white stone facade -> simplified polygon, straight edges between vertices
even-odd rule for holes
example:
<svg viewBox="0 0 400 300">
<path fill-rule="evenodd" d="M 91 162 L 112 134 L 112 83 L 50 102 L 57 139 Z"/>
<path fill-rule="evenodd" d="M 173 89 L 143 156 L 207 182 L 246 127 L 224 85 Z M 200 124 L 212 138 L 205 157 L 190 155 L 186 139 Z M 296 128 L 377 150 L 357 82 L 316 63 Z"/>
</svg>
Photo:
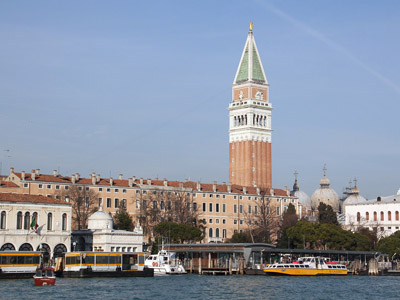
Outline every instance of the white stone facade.
<svg viewBox="0 0 400 300">
<path fill-rule="evenodd" d="M 384 197 L 379 197 L 375 200 L 370 200 L 357 204 L 344 204 L 345 220 L 345 224 L 346 228 L 354 231 L 361 227 L 366 227 L 372 230 L 377 229 L 378 236 L 379 238 L 388 236 L 400 229 L 400 194 Z"/>
<path fill-rule="evenodd" d="M 71 229 L 71 221 L 72 211 L 71 206 L 67 203 L 51 203 L 53 199 L 40 196 L 5 194 L 0 194 L 0 250 L 35 251 L 44 250 L 52 256 L 56 253 L 60 254 L 63 252 L 70 251 L 71 237 L 70 239 Z M 31 228 L 33 216 L 35 216 L 37 226 Z"/>
<path fill-rule="evenodd" d="M 108 213 L 101 210 L 94 213 L 93 215 L 89 217 L 88 224 L 88 230 L 73 231 L 74 250 L 98 251 L 113 252 L 142 252 L 143 248 L 143 231 L 140 225 L 136 226 L 133 232 L 132 231 L 116 230 L 113 229 L 113 220 L 109 213 Z"/>
</svg>

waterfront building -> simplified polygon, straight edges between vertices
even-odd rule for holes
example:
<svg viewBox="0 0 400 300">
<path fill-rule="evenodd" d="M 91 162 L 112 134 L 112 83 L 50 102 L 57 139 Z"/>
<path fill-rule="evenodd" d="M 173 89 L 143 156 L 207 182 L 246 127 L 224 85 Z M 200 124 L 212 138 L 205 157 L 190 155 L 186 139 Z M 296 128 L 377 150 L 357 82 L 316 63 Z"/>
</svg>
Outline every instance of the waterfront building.
<svg viewBox="0 0 400 300">
<path fill-rule="evenodd" d="M 109 213 L 103 211 L 100 206 L 100 210 L 96 212 L 89 217 L 87 230 L 77 230 L 72 232 L 72 243 L 73 251 L 94 251 L 117 252 L 143 252 L 143 230 L 138 221 L 134 231 L 116 230 L 113 227 L 113 219 Z"/>
<path fill-rule="evenodd" d="M 311 197 L 311 207 L 313 212 L 317 212 L 318 211 L 318 207 L 320 203 L 323 203 L 327 205 L 330 205 L 337 214 L 339 211 L 339 197 L 335 190 L 333 190 L 330 186 L 330 181 L 326 176 L 326 172 L 327 170 L 325 165 L 323 169 L 324 173 L 322 180 L 321 178 L 320 184 L 320 188 L 314 191 L 314 192 Z"/>
<path fill-rule="evenodd" d="M 52 256 L 56 256 L 62 253 L 70 250 L 71 219 L 72 213 L 71 205 L 63 201 L 47 197 L 36 195 L 29 195 L 5 193 L 0 193 L 0 251 L 12 250 L 23 251 L 43 251 Z"/>
<path fill-rule="evenodd" d="M 357 194 L 352 195 L 344 201 L 345 223 L 346 228 L 353 231 L 357 231 L 359 228 L 364 227 L 372 230 L 376 230 L 379 238 L 391 235 L 393 233 L 399 230 L 400 226 L 400 190 L 394 195 L 379 197 L 373 200 L 368 200 L 358 195 L 358 189 L 356 189 Z"/>
<path fill-rule="evenodd" d="M 255 41 L 252 28 L 252 23 L 250 23 L 250 28 L 238 68 L 234 79 L 232 91 L 232 101 L 229 106 L 229 182 L 233 184 L 266 188 L 272 188 L 271 127 L 271 118 L 272 106 L 269 102 L 269 85 L 262 64 Z"/>
<path fill-rule="evenodd" d="M 183 199 L 188 208 L 194 212 L 197 219 L 203 220 L 205 224 L 204 233 L 205 237 L 204 242 L 224 242 L 236 232 L 242 232 L 261 225 L 263 205 L 268 206 L 268 217 L 277 224 L 271 231 L 272 240 L 276 239 L 279 228 L 278 224 L 290 202 L 294 205 L 300 219 L 302 215 L 302 206 L 297 197 L 293 196 L 288 189 L 264 189 L 257 187 L 249 187 L 230 184 L 213 182 L 212 184 L 186 180 L 182 182 L 154 179 L 147 179 L 132 177 L 124 179 L 122 174 L 116 179 L 102 177 L 93 173 L 87 178 L 82 178 L 79 173 L 71 176 L 63 176 L 55 171 L 51 174 L 42 174 L 39 169 L 28 172 L 16 172 L 11 167 L 10 174 L 6 179 L 19 187 L 12 187 L 13 191 L 17 191 L 21 194 L 38 195 L 46 197 L 57 197 L 61 200 L 68 201 L 67 196 L 63 199 L 58 197 L 58 191 L 67 191 L 72 186 L 80 187 L 84 191 L 93 190 L 96 194 L 98 207 L 113 215 L 122 207 L 132 216 L 135 223 L 140 220 L 143 209 L 143 204 L 157 208 L 158 217 L 167 214 L 171 202 L 176 202 L 177 199 Z M 1 192 L 8 191 L 4 187 Z M 146 236 L 152 233 L 145 232 Z"/>
</svg>

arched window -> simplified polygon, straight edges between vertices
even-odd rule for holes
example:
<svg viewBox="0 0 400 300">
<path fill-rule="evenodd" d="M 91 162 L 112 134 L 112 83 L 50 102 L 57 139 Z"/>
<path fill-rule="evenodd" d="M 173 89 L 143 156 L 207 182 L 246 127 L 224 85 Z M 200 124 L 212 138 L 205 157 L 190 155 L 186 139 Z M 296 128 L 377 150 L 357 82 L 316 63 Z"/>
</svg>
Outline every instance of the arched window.
<svg viewBox="0 0 400 300">
<path fill-rule="evenodd" d="M 226 238 L 226 229 L 223 229 L 222 232 L 222 237 L 225 238 Z"/>
<path fill-rule="evenodd" d="M 361 219 L 360 212 L 357 212 L 357 222 L 360 222 Z"/>
<path fill-rule="evenodd" d="M 35 230 L 37 228 L 38 220 L 38 213 L 36 212 L 35 211 L 32 215 L 32 222 L 31 222 L 32 224 L 34 220 L 36 222 L 33 224 L 30 225 L 34 225 Z"/>
<path fill-rule="evenodd" d="M 369 212 L 366 212 L 366 219 L 368 222 L 369 218 Z"/>
<path fill-rule="evenodd" d="M 22 212 L 18 212 L 17 215 L 17 229 L 22 229 L 22 222 L 23 218 L 22 216 Z"/>
<path fill-rule="evenodd" d="M 27 230 L 30 228 L 30 213 L 28 212 L 26 212 L 24 218 L 24 229 Z"/>
<path fill-rule="evenodd" d="M 20 246 L 18 251 L 33 251 L 33 246 L 32 248 L 31 244 L 27 243 L 25 243 Z"/>
<path fill-rule="evenodd" d="M 374 211 L 374 221 L 377 221 L 377 213 L 378 212 Z"/>
<path fill-rule="evenodd" d="M 67 229 L 67 215 L 65 212 L 62 216 L 62 231 L 66 231 Z"/>
<path fill-rule="evenodd" d="M 391 211 L 388 211 L 388 221 L 391 221 L 392 220 Z"/>
<path fill-rule="evenodd" d="M 213 229 L 211 228 L 209 228 L 209 236 L 210 238 L 213 237 Z"/>
<path fill-rule="evenodd" d="M 48 213 L 47 224 L 47 230 L 50 231 L 52 230 L 52 222 L 53 220 L 52 213 Z"/>
<path fill-rule="evenodd" d="M 0 229 L 6 229 L 6 212 L 4 211 L 1 212 L 0 223 Z"/>
<path fill-rule="evenodd" d="M 380 220 L 383 221 L 384 221 L 384 213 L 382 210 L 380 213 Z"/>
<path fill-rule="evenodd" d="M 395 214 L 395 220 L 398 221 L 399 221 L 399 211 L 396 211 Z"/>
<path fill-rule="evenodd" d="M 0 251 L 15 250 L 15 248 L 13 244 L 9 243 L 5 243 L 0 249 Z"/>
<path fill-rule="evenodd" d="M 215 237 L 219 238 L 219 228 L 216 228 Z"/>
</svg>

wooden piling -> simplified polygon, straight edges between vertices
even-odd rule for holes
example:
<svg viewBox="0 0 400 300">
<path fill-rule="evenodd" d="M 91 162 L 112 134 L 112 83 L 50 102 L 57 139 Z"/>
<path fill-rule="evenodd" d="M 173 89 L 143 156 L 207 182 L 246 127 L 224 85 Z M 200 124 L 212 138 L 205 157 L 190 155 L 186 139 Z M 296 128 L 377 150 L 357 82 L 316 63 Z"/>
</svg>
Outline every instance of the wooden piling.
<svg viewBox="0 0 400 300">
<path fill-rule="evenodd" d="M 202 274 L 202 264 L 201 255 L 200 253 L 199 260 L 199 265 L 198 272 L 201 276 Z"/>
</svg>

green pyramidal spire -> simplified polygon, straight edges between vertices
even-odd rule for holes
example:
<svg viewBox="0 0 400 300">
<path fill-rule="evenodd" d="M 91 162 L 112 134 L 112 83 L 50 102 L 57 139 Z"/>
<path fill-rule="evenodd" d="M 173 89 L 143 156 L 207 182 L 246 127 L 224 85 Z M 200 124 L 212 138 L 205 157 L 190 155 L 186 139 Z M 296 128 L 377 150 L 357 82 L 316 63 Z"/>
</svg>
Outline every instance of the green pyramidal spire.
<svg viewBox="0 0 400 300">
<path fill-rule="evenodd" d="M 247 81 L 252 81 L 254 82 L 268 84 L 255 42 L 251 24 L 247 39 L 245 45 L 239 65 L 237 72 L 235 77 L 234 84 L 238 84 Z"/>
</svg>

